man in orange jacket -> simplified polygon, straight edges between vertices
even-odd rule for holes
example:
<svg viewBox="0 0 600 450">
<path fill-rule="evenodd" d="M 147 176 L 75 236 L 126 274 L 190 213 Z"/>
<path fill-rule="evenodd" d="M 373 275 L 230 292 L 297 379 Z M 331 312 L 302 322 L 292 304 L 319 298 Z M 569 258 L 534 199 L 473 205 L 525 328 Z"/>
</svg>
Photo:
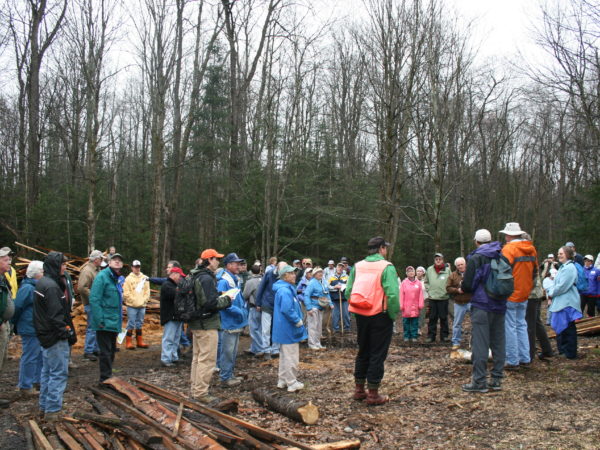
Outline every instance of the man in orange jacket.
<svg viewBox="0 0 600 450">
<path fill-rule="evenodd" d="M 505 319 L 506 358 L 506 369 L 514 369 L 529 365 L 531 361 L 527 328 L 527 324 L 525 319 L 528 300 L 538 268 L 537 253 L 529 235 L 521 229 L 519 223 L 507 223 L 504 229 L 499 232 L 505 235 L 506 244 L 502 250 L 503 256 L 507 258 L 513 269 L 514 285 L 514 290 L 507 303 L 507 309 Z"/>
</svg>

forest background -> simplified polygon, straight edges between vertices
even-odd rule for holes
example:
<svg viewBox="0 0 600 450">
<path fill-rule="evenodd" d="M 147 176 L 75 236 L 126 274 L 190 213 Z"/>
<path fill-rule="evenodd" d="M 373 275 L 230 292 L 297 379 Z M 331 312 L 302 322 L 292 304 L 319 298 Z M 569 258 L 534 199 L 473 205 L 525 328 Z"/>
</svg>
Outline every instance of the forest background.
<svg viewBox="0 0 600 450">
<path fill-rule="evenodd" d="M 0 11 L 0 57 L 3 62 L 0 96 L 0 244 L 7 245 L 16 240 L 82 255 L 114 244 L 129 259 L 141 259 L 154 275 L 173 257 L 189 265 L 204 247 L 235 252 L 251 260 L 277 255 L 290 259 L 309 255 L 321 263 L 344 256 L 356 260 L 364 255 L 367 238 L 380 234 L 392 242 L 390 257 L 397 265 L 429 263 L 433 251 L 443 251 L 449 258 L 470 252 L 474 230 L 487 227 L 494 234 L 509 221 L 517 221 L 531 234 L 541 254 L 552 252 L 569 239 L 584 253 L 600 251 L 600 159 L 600 6 L 596 0 L 542 1 L 536 35 L 543 62 L 515 65 L 478 59 L 471 29 L 439 0 L 365 0 L 354 19 L 320 18 L 311 1 L 257 0 L 2 0 Z"/>
</svg>

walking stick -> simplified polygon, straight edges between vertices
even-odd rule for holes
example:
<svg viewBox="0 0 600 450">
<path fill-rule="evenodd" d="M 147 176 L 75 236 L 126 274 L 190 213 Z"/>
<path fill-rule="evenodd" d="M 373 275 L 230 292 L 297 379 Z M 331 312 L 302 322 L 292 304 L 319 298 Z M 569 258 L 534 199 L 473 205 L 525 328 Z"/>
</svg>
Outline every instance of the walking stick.
<svg viewBox="0 0 600 450">
<path fill-rule="evenodd" d="M 344 317 L 342 305 L 342 296 L 340 291 L 339 293 L 339 300 L 340 316 L 341 336 L 341 347 L 343 348 L 345 343 L 344 340 Z"/>
</svg>

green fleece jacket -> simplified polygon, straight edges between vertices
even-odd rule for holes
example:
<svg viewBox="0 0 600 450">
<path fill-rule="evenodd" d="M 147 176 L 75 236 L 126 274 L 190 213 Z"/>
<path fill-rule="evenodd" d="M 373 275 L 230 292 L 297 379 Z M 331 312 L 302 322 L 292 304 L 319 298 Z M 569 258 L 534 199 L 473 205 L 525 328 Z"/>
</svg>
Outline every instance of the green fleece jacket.
<svg viewBox="0 0 600 450">
<path fill-rule="evenodd" d="M 425 283 L 424 281 L 427 298 L 433 300 L 448 300 L 449 298 L 446 288 L 447 281 L 451 274 L 450 266 L 446 264 L 443 270 L 437 273 L 433 265 L 426 269 Z"/>
<path fill-rule="evenodd" d="M 393 320 L 395 320 L 400 309 L 399 300 L 399 290 L 398 275 L 394 266 L 390 264 L 390 265 L 386 267 L 382 275 L 382 286 L 387 298 L 387 312 L 389 317 Z M 353 267 L 347 282 L 346 293 L 346 298 L 350 298 L 355 275 L 355 267 Z M 382 260 L 385 258 L 380 254 L 368 255 L 364 260 L 371 262 Z"/>
</svg>

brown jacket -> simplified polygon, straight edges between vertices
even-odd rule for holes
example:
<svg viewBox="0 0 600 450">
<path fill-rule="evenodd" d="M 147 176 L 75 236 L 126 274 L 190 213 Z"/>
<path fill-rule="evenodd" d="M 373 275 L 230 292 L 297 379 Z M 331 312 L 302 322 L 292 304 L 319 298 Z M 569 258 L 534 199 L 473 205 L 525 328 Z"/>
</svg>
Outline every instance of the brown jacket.
<svg viewBox="0 0 600 450">
<path fill-rule="evenodd" d="M 89 297 L 92 284 L 95 278 L 98 273 L 99 268 L 95 266 L 92 262 L 88 262 L 81 268 L 77 286 L 77 290 L 80 296 L 82 303 L 84 306 L 89 304 Z"/>
<path fill-rule="evenodd" d="M 448 294 L 450 294 L 455 303 L 460 304 L 464 304 L 468 303 L 471 299 L 471 293 L 457 293 L 460 287 L 463 279 L 463 274 L 461 274 L 456 270 L 451 273 L 448 279 L 446 285 L 446 290 Z"/>
</svg>

